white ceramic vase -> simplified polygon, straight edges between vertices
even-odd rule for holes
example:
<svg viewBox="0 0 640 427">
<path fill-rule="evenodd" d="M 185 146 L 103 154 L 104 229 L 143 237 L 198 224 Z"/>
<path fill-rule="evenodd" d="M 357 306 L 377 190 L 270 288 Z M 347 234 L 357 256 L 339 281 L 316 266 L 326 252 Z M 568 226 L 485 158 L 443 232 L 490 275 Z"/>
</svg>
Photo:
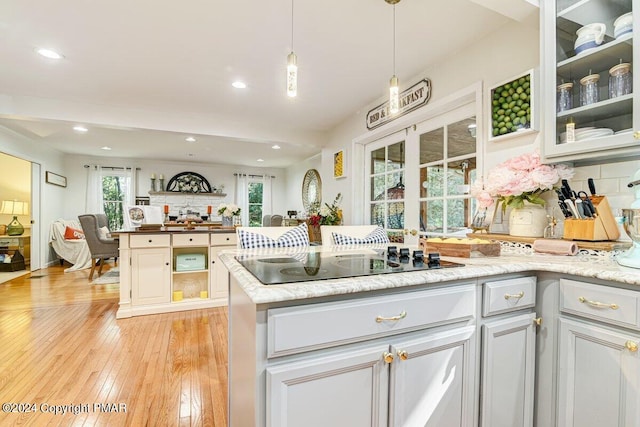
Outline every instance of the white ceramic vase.
<svg viewBox="0 0 640 427">
<path fill-rule="evenodd" d="M 515 208 L 511 210 L 509 217 L 509 233 L 511 236 L 526 237 L 543 237 L 545 228 L 548 224 L 547 213 L 543 205 L 533 204 L 525 201 L 525 206 L 521 208 Z"/>
</svg>

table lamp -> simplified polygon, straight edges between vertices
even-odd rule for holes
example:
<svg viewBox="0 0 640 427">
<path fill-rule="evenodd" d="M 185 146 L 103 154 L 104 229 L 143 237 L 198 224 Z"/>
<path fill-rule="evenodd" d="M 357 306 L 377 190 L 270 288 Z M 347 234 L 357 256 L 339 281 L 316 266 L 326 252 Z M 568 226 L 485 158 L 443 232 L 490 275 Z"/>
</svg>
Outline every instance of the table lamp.
<svg viewBox="0 0 640 427">
<path fill-rule="evenodd" d="M 22 235 L 24 232 L 24 228 L 22 224 L 17 220 L 17 215 L 28 215 L 28 203 L 12 200 L 3 200 L 0 209 L 0 214 L 13 215 L 13 219 L 7 226 L 7 235 L 14 236 Z"/>
</svg>

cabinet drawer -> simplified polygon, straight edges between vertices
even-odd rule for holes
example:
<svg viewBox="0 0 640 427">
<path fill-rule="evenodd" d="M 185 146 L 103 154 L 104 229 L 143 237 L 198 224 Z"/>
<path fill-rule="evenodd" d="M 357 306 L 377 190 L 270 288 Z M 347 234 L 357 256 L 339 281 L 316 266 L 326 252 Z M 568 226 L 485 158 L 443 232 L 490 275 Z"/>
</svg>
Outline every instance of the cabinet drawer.
<svg viewBox="0 0 640 427">
<path fill-rule="evenodd" d="M 560 308 L 562 312 L 570 313 L 608 323 L 619 325 L 636 329 L 640 329 L 640 292 L 611 287 L 566 279 L 560 279 Z"/>
<path fill-rule="evenodd" d="M 209 246 L 209 238 L 208 234 L 202 234 L 191 233 L 187 234 L 173 234 L 173 247 L 184 246 Z"/>
<path fill-rule="evenodd" d="M 1 239 L 0 240 L 0 247 L 12 247 L 19 246 L 19 239 L 15 238 L 3 238 Z"/>
<path fill-rule="evenodd" d="M 135 235 L 131 234 L 130 237 L 129 244 L 131 248 L 139 248 L 162 247 L 170 247 L 170 235 L 154 235 L 150 234 L 146 235 Z"/>
<path fill-rule="evenodd" d="M 237 243 L 237 235 L 234 233 L 221 233 L 217 234 L 211 234 L 211 246 L 230 245 L 235 246 Z"/>
<path fill-rule="evenodd" d="M 536 277 L 533 276 L 518 278 L 486 282 L 483 287 L 483 317 L 509 312 L 531 307 L 535 306 L 536 284 Z"/>
<path fill-rule="evenodd" d="M 297 307 L 278 308 L 269 310 L 267 315 L 268 357 L 289 354 L 409 331 L 473 318 L 475 311 L 475 286 L 470 283 L 446 288 L 434 289 L 334 303 L 323 303 Z"/>
</svg>

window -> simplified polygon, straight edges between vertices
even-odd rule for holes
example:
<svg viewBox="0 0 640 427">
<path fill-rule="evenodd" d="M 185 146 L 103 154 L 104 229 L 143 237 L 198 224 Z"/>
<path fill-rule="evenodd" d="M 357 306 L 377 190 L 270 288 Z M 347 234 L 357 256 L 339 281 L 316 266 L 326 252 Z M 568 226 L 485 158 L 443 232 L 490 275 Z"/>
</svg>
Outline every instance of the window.
<svg viewBox="0 0 640 427">
<path fill-rule="evenodd" d="M 248 181 L 248 199 L 249 221 L 249 226 L 262 226 L 263 208 L 263 183 L 260 181 Z"/>
<path fill-rule="evenodd" d="M 475 116 L 470 118 L 444 126 L 422 134 L 419 139 L 420 153 L 420 231 L 429 235 L 458 234 L 463 234 L 467 232 L 475 207 L 475 199 L 471 199 L 468 194 L 469 186 L 476 178 L 476 150 L 475 131 Z"/>
<path fill-rule="evenodd" d="M 123 220 L 124 204 L 127 199 L 127 195 L 131 189 L 131 179 L 124 171 L 110 170 L 104 170 L 101 179 L 102 185 L 103 207 L 108 220 L 110 230 L 117 230 L 122 228 L 123 224 Z"/>
</svg>

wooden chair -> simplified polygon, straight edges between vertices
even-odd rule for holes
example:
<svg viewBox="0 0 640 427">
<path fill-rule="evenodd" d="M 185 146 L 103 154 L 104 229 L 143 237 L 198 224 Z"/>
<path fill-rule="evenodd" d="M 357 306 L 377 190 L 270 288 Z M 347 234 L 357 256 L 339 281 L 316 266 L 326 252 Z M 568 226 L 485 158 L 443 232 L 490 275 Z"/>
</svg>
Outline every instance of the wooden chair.
<svg viewBox="0 0 640 427">
<path fill-rule="evenodd" d="M 117 261 L 119 254 L 119 240 L 105 236 L 105 227 L 107 227 L 108 221 L 106 215 L 102 214 L 84 214 L 78 216 L 81 225 L 91 254 L 91 260 L 92 264 L 88 280 L 92 280 L 96 267 L 99 262 L 98 276 L 100 276 L 105 260 L 109 258 L 113 258 Z"/>
</svg>

